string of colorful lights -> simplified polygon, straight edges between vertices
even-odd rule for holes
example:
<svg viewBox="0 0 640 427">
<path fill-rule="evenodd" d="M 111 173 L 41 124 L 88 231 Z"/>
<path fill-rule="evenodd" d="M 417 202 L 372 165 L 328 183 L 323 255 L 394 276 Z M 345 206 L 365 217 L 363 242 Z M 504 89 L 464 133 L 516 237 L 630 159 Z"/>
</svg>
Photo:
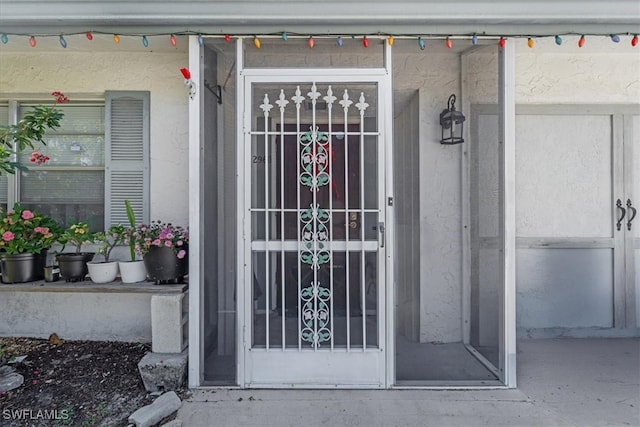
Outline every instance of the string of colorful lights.
<svg viewBox="0 0 640 427">
<path fill-rule="evenodd" d="M 234 38 L 241 38 L 252 37 L 255 48 L 259 49 L 263 46 L 261 39 L 278 38 L 284 41 L 294 38 L 305 38 L 310 49 L 315 48 L 315 39 L 335 39 L 337 47 L 343 46 L 345 38 L 360 39 L 364 48 L 369 47 L 369 38 L 384 39 L 392 47 L 396 39 L 415 39 L 419 48 L 423 51 L 426 47 L 426 39 L 442 39 L 447 49 L 453 49 L 453 40 L 468 40 L 473 45 L 477 45 L 480 39 L 495 39 L 500 47 L 505 47 L 508 38 L 526 38 L 528 47 L 533 49 L 537 39 L 546 38 L 553 38 L 556 45 L 560 46 L 564 43 L 563 36 L 580 36 L 576 45 L 581 48 L 585 46 L 587 37 L 607 37 L 614 43 L 620 43 L 624 36 L 630 37 L 630 46 L 637 47 L 639 40 L 639 35 L 634 33 L 618 34 L 586 34 L 572 33 L 541 35 L 512 35 L 506 36 L 482 34 L 448 35 L 437 34 L 417 35 L 403 35 L 381 34 L 356 36 L 336 35 L 308 35 L 290 34 L 286 32 L 262 35 L 242 34 L 235 35 L 225 34 L 207 34 L 189 31 L 168 33 L 144 34 L 129 34 L 109 33 L 92 31 L 61 34 L 34 34 L 0 33 L 0 43 L 7 44 L 11 37 L 27 37 L 30 47 L 37 47 L 37 38 L 44 38 L 57 37 L 62 48 L 69 47 L 66 37 L 84 34 L 88 41 L 94 40 L 94 34 L 111 35 L 115 44 L 119 44 L 123 37 L 135 37 L 140 38 L 141 44 L 145 47 L 149 47 L 149 37 L 167 37 L 171 46 L 177 46 L 177 36 L 184 36 L 193 35 L 197 36 L 199 44 L 203 45 L 206 38 L 222 38 L 228 43 Z"/>
</svg>

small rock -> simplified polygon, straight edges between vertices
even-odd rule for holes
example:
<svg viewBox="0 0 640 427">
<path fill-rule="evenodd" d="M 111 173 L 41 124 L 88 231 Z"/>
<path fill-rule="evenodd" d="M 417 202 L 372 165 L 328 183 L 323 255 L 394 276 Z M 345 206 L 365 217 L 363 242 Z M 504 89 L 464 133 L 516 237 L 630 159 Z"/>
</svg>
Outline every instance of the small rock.
<svg viewBox="0 0 640 427">
<path fill-rule="evenodd" d="M 21 374 L 15 373 L 8 373 L 10 374 L 0 376 L 0 392 L 6 392 L 17 388 L 21 386 L 24 382 L 24 378 Z"/>
<path fill-rule="evenodd" d="M 128 422 L 134 424 L 138 427 L 149 427 L 158 423 L 166 417 L 172 414 L 179 409 L 181 405 L 181 401 L 175 392 L 171 391 L 160 396 L 152 403 L 136 410 L 128 419 Z"/>
<path fill-rule="evenodd" d="M 182 421 L 179 419 L 175 419 L 173 420 L 168 422 L 162 425 L 161 427 L 182 427 Z"/>
<path fill-rule="evenodd" d="M 9 375 L 16 372 L 15 368 L 6 365 L 0 367 L 0 377 L 4 376 Z"/>
</svg>

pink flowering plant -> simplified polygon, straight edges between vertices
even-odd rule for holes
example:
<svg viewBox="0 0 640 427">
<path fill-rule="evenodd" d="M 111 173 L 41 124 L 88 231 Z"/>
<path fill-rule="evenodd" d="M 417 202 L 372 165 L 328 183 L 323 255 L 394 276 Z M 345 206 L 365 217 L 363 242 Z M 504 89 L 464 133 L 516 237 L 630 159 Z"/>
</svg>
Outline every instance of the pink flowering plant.
<svg viewBox="0 0 640 427">
<path fill-rule="evenodd" d="M 45 132 L 49 130 L 53 131 L 60 128 L 60 122 L 64 116 L 63 111 L 55 106 L 38 105 L 32 108 L 17 124 L 6 126 L 0 125 L 0 173 L 15 174 L 16 170 L 23 171 L 29 170 L 26 166 L 14 160 L 14 156 L 28 149 L 33 150 L 29 159 L 30 164 L 42 165 L 49 161 L 50 157 L 38 151 L 39 146 L 46 147 Z M 70 101 L 62 92 L 55 91 L 50 94 L 54 97 L 56 105 Z"/>
<path fill-rule="evenodd" d="M 154 221 L 149 225 L 144 224 L 137 226 L 134 234 L 136 238 L 136 250 L 143 256 L 150 251 L 151 247 L 167 247 L 172 249 L 178 259 L 184 258 L 187 253 L 187 247 L 189 239 L 188 230 L 181 226 L 177 226 L 169 223 L 158 221 Z"/>
<path fill-rule="evenodd" d="M 49 217 L 32 210 L 26 209 L 16 203 L 11 211 L 4 212 L 0 224 L 0 251 L 9 254 L 15 254 L 28 253 L 37 254 L 46 249 L 50 248 L 60 235 L 60 227 L 57 222 Z"/>
</svg>

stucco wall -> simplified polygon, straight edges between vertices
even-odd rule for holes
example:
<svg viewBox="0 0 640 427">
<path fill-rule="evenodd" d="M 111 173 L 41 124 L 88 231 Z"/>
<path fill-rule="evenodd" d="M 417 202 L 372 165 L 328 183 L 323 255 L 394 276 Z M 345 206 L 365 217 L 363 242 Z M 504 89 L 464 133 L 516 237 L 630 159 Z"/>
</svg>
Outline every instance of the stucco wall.
<svg viewBox="0 0 640 427">
<path fill-rule="evenodd" d="M 140 50 L 128 52 L 105 51 L 87 52 L 45 52 L 38 50 L 16 53 L 0 52 L 0 94 L 48 94 L 55 90 L 63 91 L 72 101 L 75 94 L 94 94 L 101 95 L 108 90 L 146 90 L 151 92 L 150 109 L 151 126 L 150 131 L 150 185 L 151 197 L 150 212 L 152 220 L 157 219 L 186 225 L 188 221 L 188 97 L 179 69 L 187 65 L 187 54 L 183 52 L 158 53 Z"/>
</svg>

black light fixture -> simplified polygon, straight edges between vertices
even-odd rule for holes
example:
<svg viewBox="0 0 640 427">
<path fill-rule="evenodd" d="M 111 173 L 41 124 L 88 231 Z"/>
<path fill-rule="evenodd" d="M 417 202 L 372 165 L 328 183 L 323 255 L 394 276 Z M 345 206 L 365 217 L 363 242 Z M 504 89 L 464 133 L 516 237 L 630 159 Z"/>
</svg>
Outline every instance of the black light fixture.
<svg viewBox="0 0 640 427">
<path fill-rule="evenodd" d="M 456 97 L 453 93 L 448 100 L 448 107 L 440 113 L 440 123 L 442 127 L 442 138 L 440 142 L 442 144 L 452 145 L 464 142 L 463 135 L 463 124 L 465 120 L 465 116 L 460 112 L 455 110 L 455 103 Z"/>
</svg>

